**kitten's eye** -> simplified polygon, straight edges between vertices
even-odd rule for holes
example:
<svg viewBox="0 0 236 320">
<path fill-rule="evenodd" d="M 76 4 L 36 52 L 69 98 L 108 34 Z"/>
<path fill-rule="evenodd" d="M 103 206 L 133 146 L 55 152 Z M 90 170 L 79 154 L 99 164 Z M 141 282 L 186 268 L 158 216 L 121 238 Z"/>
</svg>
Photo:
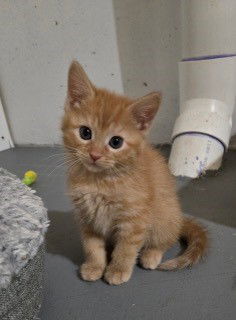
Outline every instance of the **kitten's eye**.
<svg viewBox="0 0 236 320">
<path fill-rule="evenodd" d="M 81 126 L 79 130 L 80 136 L 82 139 L 86 140 L 90 140 L 92 137 L 92 132 L 90 128 L 86 126 Z"/>
<path fill-rule="evenodd" d="M 122 137 L 118 136 L 114 136 L 110 139 L 109 144 L 113 149 L 117 149 L 121 147 L 123 145 L 123 141 L 124 141 Z"/>
</svg>

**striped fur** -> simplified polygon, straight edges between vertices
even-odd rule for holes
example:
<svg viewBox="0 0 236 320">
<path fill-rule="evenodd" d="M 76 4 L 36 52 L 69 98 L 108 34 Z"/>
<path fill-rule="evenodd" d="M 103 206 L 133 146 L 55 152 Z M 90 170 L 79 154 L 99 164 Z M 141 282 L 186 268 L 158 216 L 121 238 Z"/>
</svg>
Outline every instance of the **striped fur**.
<svg viewBox="0 0 236 320">
<path fill-rule="evenodd" d="M 188 218 L 185 218 L 184 221 L 181 232 L 181 236 L 187 243 L 187 248 L 184 253 L 180 256 L 174 259 L 169 260 L 159 265 L 157 269 L 164 270 L 172 270 L 181 269 L 190 266 L 197 263 L 201 259 L 207 248 L 208 239 L 206 230 L 198 223 L 192 219 Z"/>
</svg>

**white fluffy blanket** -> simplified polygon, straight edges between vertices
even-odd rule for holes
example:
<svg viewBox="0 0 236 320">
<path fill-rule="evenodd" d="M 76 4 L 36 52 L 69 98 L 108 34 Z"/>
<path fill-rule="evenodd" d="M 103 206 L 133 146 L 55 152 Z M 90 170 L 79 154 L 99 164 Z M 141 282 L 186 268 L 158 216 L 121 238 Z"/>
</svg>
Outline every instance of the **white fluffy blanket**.
<svg viewBox="0 0 236 320">
<path fill-rule="evenodd" d="M 45 233 L 49 224 L 47 217 L 47 211 L 43 205 L 42 199 L 35 195 L 35 191 L 21 183 L 19 179 L 5 170 L 0 168 L 0 288 L 6 288 L 10 282 L 13 276 L 17 274 L 27 263 L 31 259 L 35 256 L 40 246 L 43 242 Z"/>
</svg>

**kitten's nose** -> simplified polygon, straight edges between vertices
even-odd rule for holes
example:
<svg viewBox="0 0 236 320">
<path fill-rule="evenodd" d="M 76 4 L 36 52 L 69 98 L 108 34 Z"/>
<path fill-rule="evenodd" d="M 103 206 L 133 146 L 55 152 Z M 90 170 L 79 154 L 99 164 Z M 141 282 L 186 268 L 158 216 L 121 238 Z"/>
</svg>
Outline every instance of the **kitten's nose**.
<svg viewBox="0 0 236 320">
<path fill-rule="evenodd" d="M 92 152 L 91 151 L 90 156 L 95 163 L 98 159 L 100 159 L 102 155 L 100 153 L 96 152 Z"/>
</svg>

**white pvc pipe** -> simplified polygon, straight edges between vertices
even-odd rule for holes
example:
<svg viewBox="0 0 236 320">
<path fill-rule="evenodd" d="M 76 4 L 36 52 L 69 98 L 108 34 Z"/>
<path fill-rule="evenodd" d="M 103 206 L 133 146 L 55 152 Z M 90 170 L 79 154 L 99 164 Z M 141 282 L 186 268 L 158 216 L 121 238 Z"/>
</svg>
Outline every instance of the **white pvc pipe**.
<svg viewBox="0 0 236 320">
<path fill-rule="evenodd" d="M 183 56 L 183 61 L 179 63 L 180 105 L 180 115 L 177 119 L 173 130 L 172 139 L 173 143 L 169 163 L 170 168 L 173 174 L 177 176 L 186 176 L 194 178 L 207 170 L 215 170 L 220 167 L 224 151 L 228 146 L 232 125 L 232 114 L 234 109 L 236 84 L 236 58 L 233 53 L 236 53 L 236 44 L 233 40 L 235 31 L 236 19 L 236 0 L 215 1 L 209 0 L 182 0 Z M 218 31 L 217 35 L 214 33 Z"/>
<path fill-rule="evenodd" d="M 236 53 L 236 36 L 235 32 L 236 28 L 236 0 L 181 0 L 181 14 L 182 48 L 182 58 L 189 58 L 205 56 L 221 55 L 233 53 Z"/>
</svg>

